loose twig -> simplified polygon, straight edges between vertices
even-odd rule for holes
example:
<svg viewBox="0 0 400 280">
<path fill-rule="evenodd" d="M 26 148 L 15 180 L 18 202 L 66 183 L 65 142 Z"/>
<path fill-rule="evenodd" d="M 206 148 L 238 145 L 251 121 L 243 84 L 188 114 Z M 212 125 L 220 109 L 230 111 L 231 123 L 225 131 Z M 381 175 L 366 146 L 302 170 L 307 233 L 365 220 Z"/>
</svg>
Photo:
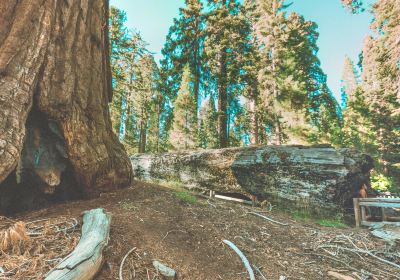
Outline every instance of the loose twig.
<svg viewBox="0 0 400 280">
<path fill-rule="evenodd" d="M 398 269 L 400 269 L 400 265 L 397 264 L 382 258 L 376 255 L 375 255 L 369 251 L 361 249 L 352 249 L 344 247 L 332 245 L 322 245 L 324 246 L 320 246 L 320 248 L 334 248 L 343 250 L 355 253 L 358 254 L 356 253 L 366 254 L 372 257 L 377 259 L 382 262 L 395 267 Z"/>
<path fill-rule="evenodd" d="M 282 223 L 274 220 L 270 218 L 255 212 L 249 212 L 246 214 L 251 214 L 262 218 L 273 223 L 284 226 L 288 226 L 290 224 L 285 223 Z"/>
<path fill-rule="evenodd" d="M 256 279 L 252 268 L 248 260 L 244 254 L 237 248 L 235 244 L 228 240 L 223 240 L 223 244 L 224 243 L 230 247 L 230 248 L 236 252 L 241 259 L 249 274 L 250 278 L 250 280 L 254 280 Z"/>
<path fill-rule="evenodd" d="M 119 272 L 119 279 L 122 280 L 123 280 L 123 269 L 124 263 L 126 259 L 132 252 L 136 250 L 136 247 L 134 247 L 130 250 L 129 250 L 123 258 L 120 265 Z"/>
<path fill-rule="evenodd" d="M 258 272 L 260 276 L 263 280 L 267 280 L 267 279 L 261 271 L 260 268 L 256 267 L 258 266 L 253 265 L 254 269 Z"/>
</svg>

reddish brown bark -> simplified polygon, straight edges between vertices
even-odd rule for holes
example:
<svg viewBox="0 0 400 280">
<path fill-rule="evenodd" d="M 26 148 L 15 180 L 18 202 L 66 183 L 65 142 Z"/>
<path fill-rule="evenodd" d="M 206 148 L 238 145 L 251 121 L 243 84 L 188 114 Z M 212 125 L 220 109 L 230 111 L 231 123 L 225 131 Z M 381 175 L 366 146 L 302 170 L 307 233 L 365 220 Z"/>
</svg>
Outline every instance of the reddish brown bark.
<svg viewBox="0 0 400 280">
<path fill-rule="evenodd" d="M 112 96 L 110 67 L 109 62 L 108 15 L 108 0 L 80 0 L 74 1 L 40 0 L 0 1 L 0 184 L 14 171 L 20 158 L 25 138 L 27 120 L 29 112 L 39 112 L 58 126 L 64 139 L 66 152 L 76 180 L 88 194 L 95 194 L 105 190 L 126 186 L 131 182 L 131 167 L 124 148 L 112 132 L 108 106 Z"/>
</svg>

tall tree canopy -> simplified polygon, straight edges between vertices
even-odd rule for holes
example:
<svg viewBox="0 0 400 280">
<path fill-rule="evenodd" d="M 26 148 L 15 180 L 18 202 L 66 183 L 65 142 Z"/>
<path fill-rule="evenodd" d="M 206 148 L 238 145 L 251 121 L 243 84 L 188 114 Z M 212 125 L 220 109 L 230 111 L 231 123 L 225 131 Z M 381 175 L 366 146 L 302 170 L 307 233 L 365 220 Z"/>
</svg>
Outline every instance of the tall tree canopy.
<svg viewBox="0 0 400 280">
<path fill-rule="evenodd" d="M 170 96 L 175 96 L 179 88 L 183 73 L 184 67 L 188 64 L 193 77 L 193 92 L 196 103 L 196 107 L 199 108 L 200 87 L 203 81 L 204 61 L 204 38 L 205 18 L 203 12 L 202 0 L 185 0 L 185 8 L 181 8 L 179 18 L 175 19 L 173 25 L 170 27 L 162 53 L 164 58 L 161 62 L 162 68 L 166 75 L 164 82 L 167 84 L 166 89 Z"/>
<path fill-rule="evenodd" d="M 184 69 L 180 89 L 177 97 L 174 103 L 174 113 L 172 129 L 170 135 L 170 141 L 174 149 L 192 149 L 197 147 L 197 112 L 195 98 L 192 87 L 192 75 L 190 71 L 190 67 L 187 65 Z"/>
</svg>

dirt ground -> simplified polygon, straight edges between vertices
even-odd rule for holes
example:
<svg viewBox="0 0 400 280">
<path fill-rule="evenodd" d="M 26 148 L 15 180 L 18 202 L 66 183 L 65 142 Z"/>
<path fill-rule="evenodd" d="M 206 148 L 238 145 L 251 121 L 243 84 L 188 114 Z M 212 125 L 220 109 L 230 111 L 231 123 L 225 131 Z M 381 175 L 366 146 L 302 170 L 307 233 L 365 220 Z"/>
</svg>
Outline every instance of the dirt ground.
<svg viewBox="0 0 400 280">
<path fill-rule="evenodd" d="M 359 279 L 400 279 L 400 269 L 392 265 L 400 265 L 399 244 L 389 245 L 372 237 L 366 229 L 347 228 L 343 229 L 322 227 L 311 222 L 303 224 L 292 219 L 291 215 L 276 211 L 264 212 L 259 208 L 254 208 L 229 202 L 201 199 L 189 204 L 178 197 L 176 191 L 155 185 L 137 182 L 133 187 L 112 193 L 104 194 L 99 198 L 86 201 L 78 201 L 56 206 L 16 217 L 15 219 L 27 221 L 55 217 L 78 218 L 83 210 L 101 207 L 113 215 L 109 244 L 105 254 L 106 261 L 101 272 L 96 279 L 118 279 L 119 266 L 124 255 L 132 248 L 137 248 L 127 259 L 124 266 L 124 279 L 162 279 L 152 265 L 152 260 L 158 260 L 176 270 L 180 279 L 195 279 L 204 280 L 225 279 L 229 280 L 248 279 L 248 275 L 238 256 L 226 245 L 222 241 L 226 239 L 232 241 L 247 257 L 252 265 L 258 268 L 267 279 L 336 279 L 328 277 L 328 272 L 333 272 Z M 256 211 L 288 226 L 274 224 L 256 216 L 250 215 L 249 211 Z M 386 264 L 377 258 L 389 260 L 392 264 Z M 265 279 L 256 272 L 258 279 Z M 371 257 L 368 252 L 375 256 Z"/>
</svg>

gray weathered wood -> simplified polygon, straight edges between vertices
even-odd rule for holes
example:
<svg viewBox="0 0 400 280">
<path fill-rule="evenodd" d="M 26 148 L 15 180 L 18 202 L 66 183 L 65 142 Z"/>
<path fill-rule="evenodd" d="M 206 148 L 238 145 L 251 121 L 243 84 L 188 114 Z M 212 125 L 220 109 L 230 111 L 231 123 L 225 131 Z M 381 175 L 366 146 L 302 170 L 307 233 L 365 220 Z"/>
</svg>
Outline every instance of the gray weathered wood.
<svg viewBox="0 0 400 280">
<path fill-rule="evenodd" d="M 103 257 L 102 252 L 108 242 L 111 219 L 110 215 L 106 214 L 103 209 L 100 208 L 84 212 L 83 219 L 82 235 L 80 240 L 74 251 L 65 258 L 52 270 L 47 274 L 45 280 L 89 280 L 93 279 L 100 269 L 103 263 Z"/>
<path fill-rule="evenodd" d="M 382 198 L 376 197 L 378 198 L 364 198 L 360 199 L 360 201 L 365 202 L 382 202 L 387 203 L 385 202 L 392 203 L 400 203 L 400 198 Z"/>
<path fill-rule="evenodd" d="M 356 227 L 360 227 L 361 223 L 361 216 L 359 202 L 359 198 L 354 198 L 353 200 L 353 204 L 355 216 Z"/>
<path fill-rule="evenodd" d="M 369 171 L 373 165 L 372 159 L 368 156 L 359 152 L 347 149 L 337 150 L 331 146 L 264 146 L 207 150 L 188 151 L 151 155 L 140 154 L 131 156 L 131 161 L 135 177 L 140 180 L 159 182 L 166 181 L 178 183 L 188 189 L 205 191 L 210 190 L 222 193 L 238 193 L 257 196 L 261 200 L 267 200 L 272 203 L 284 205 L 288 208 L 308 208 L 314 211 L 326 210 L 334 212 L 346 208 L 352 208 L 352 200 L 362 184 L 369 180 Z"/>
<path fill-rule="evenodd" d="M 360 206 L 378 207 L 381 208 L 400 208 L 400 203 L 394 203 L 376 202 L 365 202 L 361 200 L 359 203 Z"/>
<path fill-rule="evenodd" d="M 361 219 L 362 221 L 366 221 L 367 219 L 366 211 L 366 207 L 362 206 L 360 206 L 361 210 Z"/>
<path fill-rule="evenodd" d="M 245 204 L 251 205 L 254 204 L 250 201 L 242 199 L 226 196 L 220 195 L 215 195 L 214 193 L 214 198 L 220 199 L 223 200 L 237 202 Z"/>
</svg>

